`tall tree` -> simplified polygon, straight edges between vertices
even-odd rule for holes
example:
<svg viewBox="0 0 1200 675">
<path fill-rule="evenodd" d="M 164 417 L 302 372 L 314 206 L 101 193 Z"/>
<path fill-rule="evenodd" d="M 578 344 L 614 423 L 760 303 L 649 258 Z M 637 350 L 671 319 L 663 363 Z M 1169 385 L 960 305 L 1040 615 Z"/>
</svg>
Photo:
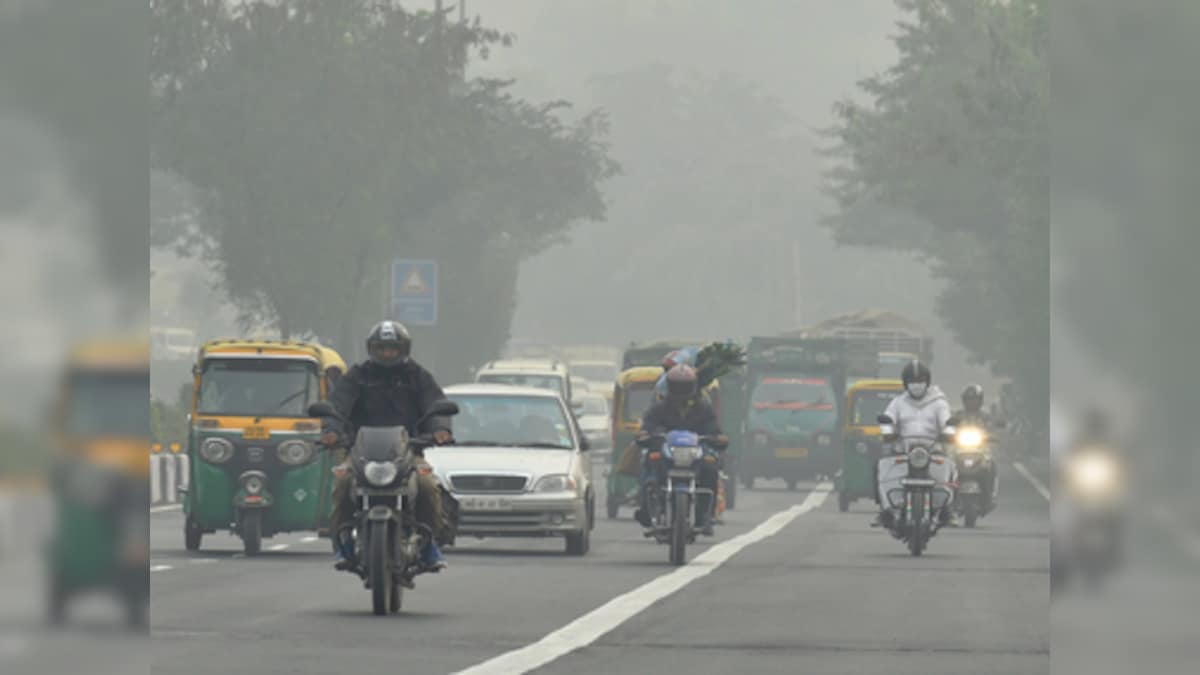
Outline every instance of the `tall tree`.
<svg viewBox="0 0 1200 675">
<path fill-rule="evenodd" d="M 900 59 L 891 69 L 859 83 L 867 101 L 845 100 L 836 105 L 837 123 L 829 132 L 834 141 L 828 189 L 840 208 L 827 220 L 841 243 L 912 251 L 922 256 L 946 283 L 938 310 L 974 359 L 1013 381 L 1023 413 L 1040 428 L 1045 428 L 1049 388 L 1049 126 L 1048 3 L 1041 0 L 896 0 L 907 17 L 895 39 Z"/>
</svg>

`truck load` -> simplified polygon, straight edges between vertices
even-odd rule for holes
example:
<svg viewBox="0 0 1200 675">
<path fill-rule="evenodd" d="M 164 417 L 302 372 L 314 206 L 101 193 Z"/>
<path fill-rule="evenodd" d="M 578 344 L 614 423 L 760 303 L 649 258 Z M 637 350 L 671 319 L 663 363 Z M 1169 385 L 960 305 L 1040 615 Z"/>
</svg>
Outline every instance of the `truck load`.
<svg viewBox="0 0 1200 675">
<path fill-rule="evenodd" d="M 899 377 L 900 371 L 907 362 L 917 358 L 928 364 L 933 360 L 933 340 L 920 324 L 898 313 L 876 309 L 867 309 L 832 317 L 807 328 L 789 332 L 783 335 L 807 338 L 842 338 L 846 343 L 848 373 L 852 382 L 869 378 L 895 379 Z"/>
</svg>

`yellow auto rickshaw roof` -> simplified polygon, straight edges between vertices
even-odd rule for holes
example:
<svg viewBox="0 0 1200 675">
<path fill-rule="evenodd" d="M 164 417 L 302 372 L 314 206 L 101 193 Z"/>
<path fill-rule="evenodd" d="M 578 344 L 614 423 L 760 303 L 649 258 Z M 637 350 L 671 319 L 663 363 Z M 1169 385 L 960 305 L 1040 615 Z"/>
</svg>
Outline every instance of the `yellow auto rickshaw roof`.
<svg viewBox="0 0 1200 675">
<path fill-rule="evenodd" d="M 149 370 L 150 349 L 148 340 L 141 338 L 107 338 L 89 340 L 75 346 L 69 353 L 68 360 L 70 369 L 105 370 Z"/>
<path fill-rule="evenodd" d="M 330 347 L 324 346 L 320 346 L 322 370 L 332 367 L 336 367 L 340 369 L 343 374 L 347 371 L 347 367 L 341 355 L 335 350 Z"/>
<path fill-rule="evenodd" d="M 318 344 L 296 341 L 250 339 L 220 339 L 207 342 L 199 348 L 198 361 L 203 361 L 206 357 L 224 354 L 228 355 L 259 354 L 274 356 L 284 356 L 291 355 L 308 357 L 324 365 L 326 357 L 330 355 L 338 356 L 336 363 L 331 365 L 341 365 L 344 370 L 345 365 L 339 355 L 331 349 Z"/>
<path fill-rule="evenodd" d="M 624 371 L 619 374 L 616 379 L 618 386 L 624 387 L 634 383 L 656 382 L 663 372 L 661 366 L 645 366 L 631 368 Z"/>
<path fill-rule="evenodd" d="M 864 390 L 903 391 L 903 383 L 897 379 L 872 379 L 870 380 L 861 380 L 850 387 L 847 391 L 848 396 Z"/>
</svg>

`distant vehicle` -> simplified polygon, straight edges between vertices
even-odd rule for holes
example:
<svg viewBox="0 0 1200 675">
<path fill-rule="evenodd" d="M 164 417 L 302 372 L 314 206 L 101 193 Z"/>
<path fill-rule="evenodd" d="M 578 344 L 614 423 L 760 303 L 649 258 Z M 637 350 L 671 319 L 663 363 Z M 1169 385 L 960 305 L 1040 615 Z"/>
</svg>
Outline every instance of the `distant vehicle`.
<svg viewBox="0 0 1200 675">
<path fill-rule="evenodd" d="M 595 497 L 590 460 L 585 453 L 590 447 L 581 429 L 575 425 L 561 396 L 547 388 L 515 387 L 490 384 L 468 384 L 448 387 L 445 394 L 461 408 L 454 424 L 456 445 L 426 449 L 426 457 L 460 504 L 458 534 L 485 537 L 564 537 L 566 554 L 583 555 L 590 550 L 590 533 L 594 526 Z"/>
<path fill-rule="evenodd" d="M 850 386 L 867 379 L 890 379 L 898 377 L 903 366 L 914 358 L 918 358 L 928 364 L 933 361 L 933 340 L 921 325 L 898 313 L 874 309 L 868 309 L 836 316 L 804 329 L 783 334 L 788 337 L 821 338 L 841 338 L 846 342 L 847 379 Z"/>
<path fill-rule="evenodd" d="M 597 392 L 589 392 L 579 396 L 580 405 L 576 415 L 581 427 L 593 450 L 611 449 L 612 445 L 611 430 L 611 418 L 607 398 Z"/>
<path fill-rule="evenodd" d="M 194 331 L 183 328 L 152 327 L 150 331 L 151 343 L 151 358 L 155 360 L 190 360 L 195 357 L 197 346 L 197 337 Z"/>
<path fill-rule="evenodd" d="M 570 379 L 572 390 L 576 399 L 580 398 L 584 394 L 591 391 L 592 387 L 589 381 L 572 373 Z"/>
<path fill-rule="evenodd" d="M 476 374 L 476 382 L 545 389 L 556 392 L 567 402 L 573 402 L 574 393 L 569 370 L 564 363 L 555 359 L 507 359 L 486 363 Z"/>
<path fill-rule="evenodd" d="M 602 360 L 582 359 L 570 361 L 569 367 L 573 375 L 578 376 L 588 381 L 591 385 L 591 389 L 604 393 L 611 401 L 611 393 L 616 379 L 620 372 L 618 360 Z"/>
</svg>

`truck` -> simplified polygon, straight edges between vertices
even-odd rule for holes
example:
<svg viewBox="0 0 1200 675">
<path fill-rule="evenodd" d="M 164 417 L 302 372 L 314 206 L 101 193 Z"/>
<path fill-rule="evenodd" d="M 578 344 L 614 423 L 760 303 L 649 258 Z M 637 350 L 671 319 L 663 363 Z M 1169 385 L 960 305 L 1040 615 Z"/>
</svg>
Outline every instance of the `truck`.
<svg viewBox="0 0 1200 675">
<path fill-rule="evenodd" d="M 906 363 L 917 357 L 928 365 L 933 359 L 933 340 L 920 324 L 898 313 L 877 309 L 867 309 L 835 316 L 804 329 L 788 332 L 785 336 L 805 338 L 839 338 L 845 341 L 847 351 L 849 384 L 865 379 L 898 379 L 901 370 Z"/>
<path fill-rule="evenodd" d="M 752 489 L 757 478 L 782 478 L 792 491 L 800 480 L 832 476 L 841 465 L 841 424 L 848 365 L 846 340 L 837 337 L 815 338 L 781 336 L 751 338 L 748 348 L 743 400 L 744 410 L 742 434 L 743 446 L 737 460 L 737 473 L 744 487 Z"/>
</svg>

